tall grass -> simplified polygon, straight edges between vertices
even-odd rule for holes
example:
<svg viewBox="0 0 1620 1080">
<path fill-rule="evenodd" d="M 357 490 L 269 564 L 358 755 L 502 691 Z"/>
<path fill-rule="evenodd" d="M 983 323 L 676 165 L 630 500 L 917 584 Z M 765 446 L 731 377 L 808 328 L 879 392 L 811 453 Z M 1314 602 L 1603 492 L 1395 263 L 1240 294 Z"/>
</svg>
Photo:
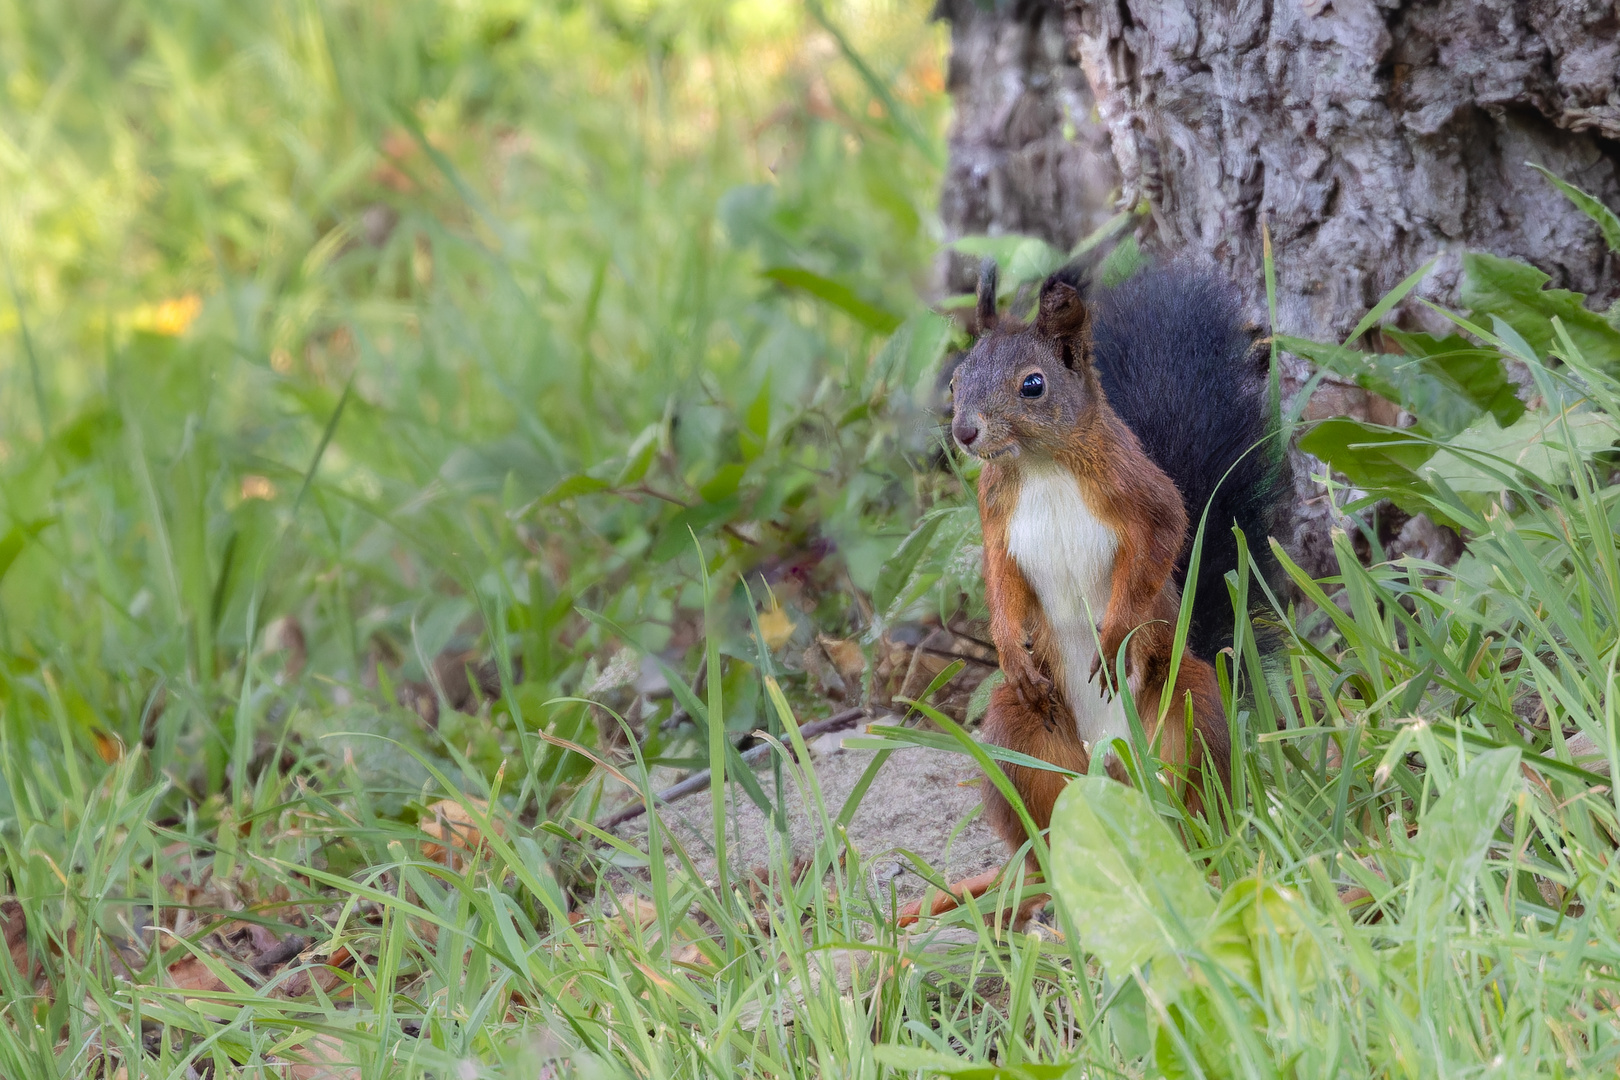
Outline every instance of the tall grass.
<svg viewBox="0 0 1620 1080">
<path fill-rule="evenodd" d="M 8 950 L 0 950 L 0 1076 L 835 1075 L 1542 1076 L 1615 1070 L 1615 835 L 1616 489 L 1569 424 L 1620 416 L 1620 385 L 1562 340 L 1556 367 L 1530 354 L 1562 473 L 1474 455 L 1495 486 L 1434 490 L 1432 508 L 1473 537 L 1457 568 L 1358 559 L 1341 536 L 1339 576 L 1316 583 L 1289 566 L 1307 610 L 1272 597 L 1288 648 L 1268 663 L 1245 632 L 1219 668 L 1243 761 L 1229 806 L 1194 819 L 1155 781 L 1151 747 L 1126 748 L 1140 788 L 1078 782 L 1051 842 L 1056 922 L 1014 934 L 972 906 L 900 934 L 868 853 L 844 839 L 854 808 L 823 796 L 798 729 L 819 703 L 760 644 L 772 564 L 804 566 L 789 644 L 870 629 L 869 593 L 900 606 L 930 601 L 886 560 L 925 511 L 949 547 L 972 542 L 963 485 L 920 466 L 917 410 L 950 327 L 924 309 L 945 113 L 941 32 L 921 5 L 310 3 L 78 3 L 0 7 L 0 243 L 8 300 L 0 308 L 0 880 Z M 590 826 L 605 791 L 650 793 L 657 766 L 730 768 L 733 735 L 756 728 L 785 748 L 761 798 L 804 798 L 822 829 L 806 867 L 780 845 L 759 878 L 724 862 L 712 877 L 653 812 L 643 849 Z M 630 717 L 604 709 L 649 654 L 667 660 L 676 694 Z M 923 703 L 936 731 L 891 724 L 867 743 L 989 756 Z M 499 690 L 459 697 L 454 676 L 487 655 Z M 301 958 L 260 971 L 252 961 L 296 935 Z M 723 839 L 729 802 L 716 787 L 709 825 Z M 978 908 L 1018 904 L 1012 879 Z"/>
<path fill-rule="evenodd" d="M 941 119 L 939 32 L 913 9 L 857 8 L 824 14 L 873 51 L 858 70 L 808 15 L 757 4 L 711 7 L 156 4 L 121 8 L 8 9 L 4 246 L 18 286 L 6 315 L 4 635 L 21 661 L 7 715 L 17 739 L 34 738 L 49 669 L 82 746 L 98 732 L 151 750 L 149 767 L 174 779 L 168 810 L 220 790 L 237 751 L 232 718 L 315 704 L 249 670 L 266 624 L 290 613 L 305 629 L 310 671 L 356 698 L 379 664 L 410 678 L 478 621 L 528 669 L 512 710 L 532 714 L 612 654 L 578 605 L 639 629 L 638 646 L 661 650 L 698 623 L 703 604 L 689 528 L 710 542 L 713 572 L 829 539 L 856 580 L 868 583 L 887 548 L 881 532 L 909 524 L 915 494 L 891 469 L 897 425 L 866 420 L 894 385 L 868 369 L 879 335 L 914 308 L 937 240 L 928 232 Z M 516 715 L 479 761 L 486 773 L 519 750 Z"/>
</svg>

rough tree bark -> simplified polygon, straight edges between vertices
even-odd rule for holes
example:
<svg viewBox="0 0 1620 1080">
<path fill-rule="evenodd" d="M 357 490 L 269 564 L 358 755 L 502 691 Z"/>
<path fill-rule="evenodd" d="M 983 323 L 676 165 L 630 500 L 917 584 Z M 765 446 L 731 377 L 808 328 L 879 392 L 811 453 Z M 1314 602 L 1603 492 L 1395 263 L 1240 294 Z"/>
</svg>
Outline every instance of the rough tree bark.
<svg viewBox="0 0 1620 1080">
<path fill-rule="evenodd" d="M 1415 295 L 1456 306 L 1462 251 L 1481 250 L 1526 260 L 1600 305 L 1620 294 L 1620 260 L 1608 254 L 1596 227 L 1524 163 L 1538 163 L 1614 205 L 1620 205 L 1620 4 L 1609 0 L 1068 0 L 941 0 L 940 12 L 954 27 L 950 85 L 958 110 L 941 210 L 949 233 L 1024 232 L 1067 246 L 1118 208 L 1146 199 L 1153 209 L 1142 240 L 1163 250 L 1197 252 L 1219 264 L 1258 305 L 1261 291 L 1261 220 L 1270 224 L 1278 268 L 1280 330 L 1306 337 L 1341 337 L 1377 299 L 1432 256 L 1440 261 Z M 1380 408 L 1349 387 L 1336 387 L 1311 409 L 1357 412 Z M 1324 536 L 1307 521 L 1295 546 L 1311 561 L 1326 556 Z M 971 271 L 963 259 L 944 264 L 945 286 L 960 289 Z M 1428 310 L 1408 302 L 1401 317 L 1422 324 Z"/>
<path fill-rule="evenodd" d="M 1109 132 L 1097 121 L 1095 100 L 1067 37 L 1062 6 L 1052 0 L 1023 0 L 1001 13 L 980 11 L 971 0 L 944 0 L 940 10 L 952 20 L 953 44 L 947 84 L 956 105 L 956 122 L 951 134 L 949 164 L 941 196 L 941 213 L 951 237 L 988 233 L 1017 233 L 1041 237 L 1066 248 L 1116 214 L 1121 180 L 1109 146 Z M 976 262 L 958 257 L 947 261 L 948 284 L 965 291 L 972 288 Z"/>
</svg>

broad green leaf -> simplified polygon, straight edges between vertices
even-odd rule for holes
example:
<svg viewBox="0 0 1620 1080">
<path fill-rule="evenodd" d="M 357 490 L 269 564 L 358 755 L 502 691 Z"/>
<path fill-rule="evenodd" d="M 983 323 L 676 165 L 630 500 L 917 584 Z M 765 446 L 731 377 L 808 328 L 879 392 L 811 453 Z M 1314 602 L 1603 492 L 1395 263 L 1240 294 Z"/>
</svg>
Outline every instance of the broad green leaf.
<svg viewBox="0 0 1620 1080">
<path fill-rule="evenodd" d="M 1153 1015 L 1153 1063 L 1156 1067 L 1155 1080 L 1203 1080 L 1207 1077 L 1236 1077 L 1244 1075 L 1232 1054 L 1233 1033 L 1216 1013 L 1207 994 L 1194 994 L 1168 1007 L 1167 1016 Z M 1244 1016 L 1245 1026 L 1253 1026 L 1263 1018 L 1255 1016 Z M 1256 1074 L 1269 1080 L 1276 1074 Z"/>
<path fill-rule="evenodd" d="M 1055 891 L 1085 946 L 1095 954 L 1112 979 L 1130 978 L 1134 969 L 1161 959 L 1167 962 L 1154 968 L 1153 985 L 1173 994 L 1179 973 L 1171 956 L 1200 940 L 1217 906 L 1206 882 L 1143 792 L 1104 777 L 1085 776 L 1072 780 L 1058 800 L 1052 818 L 1051 847 Z"/>
<path fill-rule="evenodd" d="M 1364 489 L 1388 494 L 1398 502 L 1402 493 L 1409 494 L 1426 488 L 1415 470 L 1434 455 L 1434 447 L 1415 441 L 1412 434 L 1344 418 L 1333 418 L 1319 423 L 1300 439 L 1300 448 L 1320 458 Z"/>
<path fill-rule="evenodd" d="M 1112 1005 L 1107 1012 L 1108 1029 L 1121 1056 L 1128 1060 L 1145 1056 L 1153 1050 L 1153 1034 L 1157 1019 L 1156 1014 L 1151 1022 L 1145 994 L 1139 981 L 1133 977 L 1123 982 L 1115 993 Z"/>
<path fill-rule="evenodd" d="M 698 488 L 699 493 L 707 503 L 717 503 L 731 498 L 738 490 L 746 471 L 746 465 L 736 462 L 719 467 L 711 477 Z"/>
<path fill-rule="evenodd" d="M 566 477 L 552 488 L 542 499 L 543 504 L 552 505 L 581 495 L 592 494 L 610 489 L 612 485 L 606 480 L 582 473 Z"/>
<path fill-rule="evenodd" d="M 753 435 L 760 445 L 768 440 L 770 432 L 771 394 L 771 378 L 767 374 L 756 397 L 746 410 L 743 417 L 746 431 Z"/>
<path fill-rule="evenodd" d="M 883 601 L 879 613 L 890 614 L 903 610 L 936 590 L 941 603 L 953 607 L 963 594 L 980 594 L 981 534 L 977 505 L 945 506 L 930 512 L 877 572 L 873 579 L 875 596 Z M 916 534 L 926 527 L 933 534 L 927 539 Z M 880 580 L 885 566 L 890 579 Z M 911 547 L 915 535 L 919 546 Z"/>
<path fill-rule="evenodd" d="M 1410 334 L 1385 329 L 1407 351 L 1407 355 L 1375 354 L 1279 335 L 1278 345 L 1331 371 L 1354 379 L 1361 387 L 1397 403 L 1414 415 L 1425 430 L 1438 436 L 1453 435 L 1473 423 L 1486 410 L 1504 424 L 1515 422 L 1525 409 L 1503 369 L 1500 356 L 1494 349 L 1481 349 L 1455 334 L 1441 340 L 1425 334 Z"/>
<path fill-rule="evenodd" d="M 631 444 L 625 455 L 625 463 L 615 481 L 615 486 L 634 485 L 643 479 L 656 454 L 662 425 L 655 423 L 646 426 Z"/>
<path fill-rule="evenodd" d="M 1540 353 L 1509 323 L 1501 315 L 1492 313 L 1490 317 L 1491 327 L 1495 339 L 1508 355 L 1519 359 L 1527 364 L 1539 363 L 1541 359 Z M 1549 327 L 1556 333 L 1557 326 L 1560 321 L 1556 315 L 1549 320 Z"/>
<path fill-rule="evenodd" d="M 1522 262 L 1479 253 L 1468 253 L 1463 256 L 1462 301 L 1477 314 L 1498 315 L 1521 335 L 1539 357 L 1554 352 L 1555 337 L 1550 320 L 1555 315 L 1563 321 L 1570 336 L 1589 362 L 1602 367 L 1620 366 L 1620 331 L 1608 323 L 1603 316 L 1584 307 L 1584 294 L 1558 289 L 1546 289 L 1550 276 Z"/>
<path fill-rule="evenodd" d="M 1063 266 L 1068 258 L 1065 252 L 1038 238 L 1014 234 L 994 236 L 967 236 L 952 242 L 950 246 L 960 252 L 981 258 L 992 257 L 1000 268 L 1000 295 L 1007 295 L 1022 284 L 1043 279 Z"/>
<path fill-rule="evenodd" d="M 1417 470 L 1421 477 L 1440 476 L 1457 493 L 1498 493 L 1505 485 L 1498 474 L 1519 472 L 1546 485 L 1558 484 L 1569 477 L 1572 450 L 1577 461 L 1590 458 L 1594 453 L 1610 448 L 1620 436 L 1620 422 L 1602 412 L 1572 412 L 1561 416 L 1540 411 L 1523 415 L 1517 422 L 1503 429 L 1490 420 L 1459 434 Z"/>
<path fill-rule="evenodd" d="M 123 421 L 122 413 L 110 407 L 105 397 L 98 395 L 87 401 L 77 414 L 53 432 L 50 442 L 54 448 L 76 462 L 85 462 L 92 459 L 98 446 L 116 434 Z"/>
<path fill-rule="evenodd" d="M 1478 406 L 1488 412 L 1504 425 L 1513 423 L 1525 412 L 1525 406 L 1517 395 L 1514 385 L 1506 377 L 1499 354 L 1491 349 L 1463 348 L 1432 355 L 1430 363 L 1441 371 Z"/>
<path fill-rule="evenodd" d="M 0 537 L 0 580 L 2 580 L 30 541 L 34 539 L 42 530 L 58 520 L 55 516 L 31 520 L 15 525 Z"/>
<path fill-rule="evenodd" d="M 924 517 L 900 545 L 893 555 L 882 563 L 872 598 L 875 610 L 887 615 L 890 607 L 910 582 L 919 562 L 927 551 L 944 517 L 942 513 L 933 513 Z"/>
<path fill-rule="evenodd" d="M 1114 247 L 1098 266 L 1096 278 L 1104 286 L 1111 287 L 1120 283 L 1131 277 L 1144 267 L 1148 261 L 1134 235 L 1127 235 Z"/>
<path fill-rule="evenodd" d="M 922 311 L 912 318 L 913 329 L 905 356 L 905 368 L 898 378 L 899 384 L 910 388 L 920 404 L 931 387 L 941 359 L 950 343 L 954 332 L 954 325 L 946 318 L 933 311 Z"/>
<path fill-rule="evenodd" d="M 1519 768 L 1521 757 L 1518 748 L 1506 747 L 1477 755 L 1422 817 L 1417 841 L 1427 856 L 1428 865 L 1452 887 L 1473 879 L 1481 870 L 1491 840 L 1495 836 L 1512 795 L 1522 783 Z"/>
<path fill-rule="evenodd" d="M 729 498 L 718 502 L 707 502 L 679 511 L 661 525 L 649 557 L 653 563 L 661 563 L 690 549 L 692 532 L 701 538 L 715 525 L 728 520 L 741 509 L 741 499 Z"/>
<path fill-rule="evenodd" d="M 867 399 L 874 393 L 880 381 L 890 387 L 903 387 L 912 392 L 919 405 L 925 405 L 933 377 L 953 332 L 951 322 L 934 311 L 925 310 L 912 315 L 901 324 L 872 361 L 863 380 L 862 396 Z"/>
<path fill-rule="evenodd" d="M 991 694 L 1004 680 L 1003 672 L 998 667 L 976 687 L 970 698 L 965 715 L 965 722 L 970 725 L 984 716 L 988 710 Z"/>
<path fill-rule="evenodd" d="M 1068 259 L 1075 260 L 1114 238 L 1132 221 L 1135 214 L 1130 210 L 1124 210 L 1119 212 L 1078 242 L 1068 255 Z"/>
<path fill-rule="evenodd" d="M 25 547 L 29 538 L 20 527 L 12 527 L 0 540 L 0 579 L 2 579 Z"/>
<path fill-rule="evenodd" d="M 1354 379 L 1359 386 L 1400 405 L 1416 416 L 1424 429 L 1437 435 L 1447 435 L 1463 430 L 1480 415 L 1481 407 L 1445 370 L 1436 367 L 1428 358 L 1371 353 L 1279 335 L 1279 346 L 1338 374 Z"/>
<path fill-rule="evenodd" d="M 895 600 L 891 602 L 891 612 L 895 614 L 902 612 L 925 596 L 944 576 L 936 570 L 919 568 L 911 577 L 906 587 Z"/>
<path fill-rule="evenodd" d="M 1463 350 L 1478 348 L 1459 334 L 1451 334 L 1443 338 L 1439 338 L 1427 333 L 1406 331 L 1387 326 L 1382 329 L 1382 334 L 1396 341 L 1408 356 L 1431 356 Z"/>
<path fill-rule="evenodd" d="M 1527 163 L 1532 168 L 1541 173 L 1579 209 L 1590 217 L 1598 224 L 1607 246 L 1612 253 L 1620 254 L 1620 217 L 1594 196 L 1560 178 L 1540 165 Z"/>
<path fill-rule="evenodd" d="M 860 323 L 880 333 L 890 334 L 903 322 L 899 316 L 863 298 L 849 285 L 799 267 L 779 266 L 761 271 L 763 276 L 786 288 L 807 293 L 846 313 Z"/>
<path fill-rule="evenodd" d="M 1479 347 L 1456 333 L 1439 339 L 1429 334 L 1405 332 L 1385 327 L 1383 333 L 1397 342 L 1408 356 L 1429 357 L 1429 369 L 1440 371 L 1476 405 L 1495 416 L 1501 425 L 1512 424 L 1524 411 L 1523 402 L 1518 398 L 1514 384 L 1507 378 L 1499 354 L 1495 349 Z"/>
<path fill-rule="evenodd" d="M 1249 877 L 1233 883 L 1222 896 L 1201 945 L 1205 954 L 1236 976 L 1242 985 L 1261 989 L 1268 959 L 1288 965 L 1291 988 L 1308 989 L 1315 980 L 1314 960 L 1316 955 L 1310 935 L 1306 934 L 1307 916 L 1299 894 L 1273 883 Z"/>
</svg>

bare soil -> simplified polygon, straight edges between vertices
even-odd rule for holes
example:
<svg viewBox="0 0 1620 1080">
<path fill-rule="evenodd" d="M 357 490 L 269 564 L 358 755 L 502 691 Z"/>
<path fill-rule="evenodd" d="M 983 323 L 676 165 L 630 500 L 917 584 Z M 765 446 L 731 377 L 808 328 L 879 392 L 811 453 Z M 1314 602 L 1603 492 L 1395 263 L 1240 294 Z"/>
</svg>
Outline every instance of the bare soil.
<svg viewBox="0 0 1620 1080">
<path fill-rule="evenodd" d="M 881 768 L 853 816 L 846 835 L 880 888 L 892 888 L 900 901 L 920 896 L 928 884 L 903 853 L 910 852 L 953 882 L 1001 864 L 1007 857 L 1002 843 L 982 821 L 979 773 L 969 760 L 960 755 L 918 748 L 895 751 Z M 824 822 L 836 819 L 875 753 L 841 745 L 852 733 L 830 733 L 811 743 L 811 765 L 826 817 L 817 809 L 814 794 L 796 780 L 800 769 L 791 765 L 783 769 L 784 801 L 789 810 L 788 834 L 794 859 L 806 857 L 824 834 Z M 771 865 L 776 828 L 734 783 L 726 793 L 729 866 L 742 873 Z M 716 875 L 710 794 L 704 791 L 662 808 L 661 819 L 707 881 Z M 646 843 L 645 817 L 622 824 L 617 833 L 640 847 Z M 769 767 L 754 772 L 769 796 L 774 782 Z"/>
</svg>

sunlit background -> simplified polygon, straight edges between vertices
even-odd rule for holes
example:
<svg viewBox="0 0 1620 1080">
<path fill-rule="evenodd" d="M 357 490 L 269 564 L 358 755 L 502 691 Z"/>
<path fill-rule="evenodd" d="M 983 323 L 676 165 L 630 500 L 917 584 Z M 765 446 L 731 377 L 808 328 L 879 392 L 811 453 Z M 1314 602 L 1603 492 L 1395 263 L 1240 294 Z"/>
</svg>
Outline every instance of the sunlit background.
<svg viewBox="0 0 1620 1080">
<path fill-rule="evenodd" d="M 250 636 L 268 668 L 308 665 L 294 726 L 385 724 L 387 681 L 425 678 L 424 661 L 451 650 L 503 651 L 527 666 L 518 709 L 600 684 L 605 633 L 572 611 L 581 604 L 627 626 L 676 661 L 697 642 L 701 598 L 694 533 L 716 578 L 737 583 L 753 567 L 794 593 L 780 636 L 836 623 L 905 532 L 921 504 L 902 454 L 914 440 L 902 414 L 938 353 L 944 325 L 924 311 L 941 237 L 934 213 L 949 111 L 943 77 L 948 33 L 921 0 L 833 3 L 287 2 L 11 4 L 0 10 L 0 256 L 0 574 L 5 722 L 24 745 L 59 705 L 74 736 L 113 754 L 143 741 L 192 798 L 205 798 L 226 783 Z M 490 770 L 513 752 L 510 715 L 448 734 Z M 736 727 L 754 722 L 758 675 L 738 661 Z M 916 315 L 919 347 L 878 352 L 892 330 Z M 740 600 L 730 626 L 740 641 L 749 605 Z"/>
<path fill-rule="evenodd" d="M 1019 758 L 969 735 L 998 676 L 986 633 L 971 465 L 939 452 L 939 360 L 966 339 L 944 281 L 937 201 L 946 160 L 948 31 L 924 0 L 0 0 L 0 1077 L 58 1080 L 632 1076 L 1613 1076 L 1620 941 L 1615 663 L 1620 651 L 1620 305 L 1602 314 L 1531 266 L 1483 251 L 1464 256 L 1456 332 L 1442 338 L 1379 325 L 1424 271 L 1385 298 L 1344 342 L 1271 341 L 1332 375 L 1326 413 L 1287 403 L 1313 471 L 1346 479 L 1305 499 L 1322 528 L 1309 572 L 1277 547 L 1287 578 L 1224 577 L 1245 615 L 1216 662 L 1235 749 L 1231 786 L 1189 810 L 1140 729 L 1119 751 L 1133 785 L 1092 777 L 1067 786 L 1050 834 L 1050 913 L 1020 933 L 966 908 L 901 929 L 896 906 L 1008 857 L 980 814 L 980 775 Z M 1008 298 L 1095 243 L 1101 285 L 1140 266 L 1153 243 L 1148 205 L 1117 206 L 1080 147 L 1042 165 L 1106 224 L 1068 252 L 1019 235 L 956 239 L 961 256 L 996 255 Z M 968 23 L 1001 47 L 1063 48 L 1049 7 Z M 1450 565 L 1383 546 L 1420 511 L 1458 527 Z M 1239 4 L 1240 15 L 1315 34 L 1358 14 Z M 1620 252 L 1620 217 L 1566 184 L 1541 196 L 1565 199 Z M 1009 60 L 1005 100 L 1051 98 Z M 983 903 L 1017 909 L 1021 875 L 1008 873 Z M 1406 428 L 1331 415 L 1352 398 Z"/>
</svg>

